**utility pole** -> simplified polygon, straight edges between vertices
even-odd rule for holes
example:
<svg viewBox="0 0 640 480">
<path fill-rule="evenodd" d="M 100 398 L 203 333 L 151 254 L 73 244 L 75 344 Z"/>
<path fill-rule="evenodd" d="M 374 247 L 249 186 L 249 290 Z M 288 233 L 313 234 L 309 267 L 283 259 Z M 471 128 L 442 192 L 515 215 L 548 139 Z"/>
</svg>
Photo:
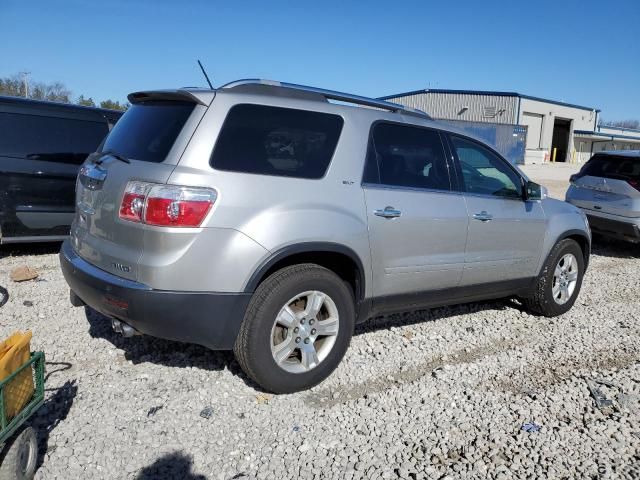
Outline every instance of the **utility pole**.
<svg viewBox="0 0 640 480">
<path fill-rule="evenodd" d="M 28 74 L 29 76 L 31 72 L 25 71 L 19 73 L 23 76 L 24 89 L 25 91 L 25 98 L 28 98 L 29 95 L 28 90 Z"/>
</svg>

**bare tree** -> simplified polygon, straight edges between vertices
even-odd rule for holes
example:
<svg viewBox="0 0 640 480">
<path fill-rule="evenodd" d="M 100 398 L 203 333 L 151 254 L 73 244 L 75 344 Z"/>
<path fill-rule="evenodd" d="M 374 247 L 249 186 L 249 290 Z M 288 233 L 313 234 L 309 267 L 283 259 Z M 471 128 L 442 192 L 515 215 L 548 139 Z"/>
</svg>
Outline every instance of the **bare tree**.
<svg viewBox="0 0 640 480">
<path fill-rule="evenodd" d="M 30 98 L 64 103 L 71 103 L 71 92 L 62 82 L 54 82 L 50 84 L 39 82 L 34 82 L 32 85 Z"/>
<path fill-rule="evenodd" d="M 71 91 L 61 82 L 46 83 L 42 82 L 32 82 L 29 87 L 28 97 L 33 99 L 53 101 L 65 103 L 71 103 Z M 25 82 L 17 75 L 4 78 L 0 78 L 0 95 L 26 97 Z"/>
<path fill-rule="evenodd" d="M 636 129 L 640 129 L 640 120 L 627 119 L 629 120 L 616 121 L 612 121 L 600 120 L 600 126 L 607 126 L 621 128 Z"/>
<path fill-rule="evenodd" d="M 28 97 L 34 99 L 65 103 L 72 103 L 72 91 L 61 82 L 54 82 L 50 83 L 42 82 L 29 82 L 28 92 L 26 90 L 26 83 L 21 75 L 14 75 L 0 79 L 0 95 L 22 97 L 26 97 L 28 93 Z M 126 111 L 130 105 L 126 102 L 120 103 L 121 102 L 108 99 L 98 103 L 104 108 Z M 96 102 L 90 97 L 88 98 L 81 94 L 77 100 L 76 104 L 87 106 L 96 106 Z"/>
<path fill-rule="evenodd" d="M 17 75 L 12 75 L 14 76 L 4 78 L 0 78 L 0 95 L 13 96 L 25 96 L 24 83 L 22 79 Z"/>
</svg>

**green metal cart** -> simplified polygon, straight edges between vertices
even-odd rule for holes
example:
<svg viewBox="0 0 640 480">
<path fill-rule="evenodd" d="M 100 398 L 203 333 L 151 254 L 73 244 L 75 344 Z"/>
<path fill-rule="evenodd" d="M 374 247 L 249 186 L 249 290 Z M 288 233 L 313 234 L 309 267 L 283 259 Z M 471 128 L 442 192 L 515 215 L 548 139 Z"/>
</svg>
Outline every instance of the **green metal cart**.
<svg viewBox="0 0 640 480">
<path fill-rule="evenodd" d="M 28 480 L 34 477 L 38 456 L 37 438 L 32 427 L 24 427 L 24 424 L 44 402 L 44 385 L 45 357 L 43 352 L 32 352 L 30 359 L 16 370 L 9 376 L 0 382 L 0 442 L 2 453 L 0 468 L 0 480 Z M 7 418 L 7 403 L 8 395 L 15 395 L 11 383 L 25 376 L 23 372 L 29 368 L 33 377 L 33 394 L 23 407 L 11 418 Z"/>
</svg>

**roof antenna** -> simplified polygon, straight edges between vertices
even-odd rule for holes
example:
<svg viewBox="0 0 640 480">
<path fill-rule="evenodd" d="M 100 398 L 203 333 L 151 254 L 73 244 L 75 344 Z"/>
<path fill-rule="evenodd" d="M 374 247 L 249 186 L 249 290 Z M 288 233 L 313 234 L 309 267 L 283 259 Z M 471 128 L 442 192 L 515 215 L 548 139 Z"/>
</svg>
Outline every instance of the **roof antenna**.
<svg viewBox="0 0 640 480">
<path fill-rule="evenodd" d="M 214 88 L 203 66 L 199 59 L 198 58 L 197 62 L 202 72 L 205 77 L 208 84 L 211 90 L 214 90 Z"/>
</svg>

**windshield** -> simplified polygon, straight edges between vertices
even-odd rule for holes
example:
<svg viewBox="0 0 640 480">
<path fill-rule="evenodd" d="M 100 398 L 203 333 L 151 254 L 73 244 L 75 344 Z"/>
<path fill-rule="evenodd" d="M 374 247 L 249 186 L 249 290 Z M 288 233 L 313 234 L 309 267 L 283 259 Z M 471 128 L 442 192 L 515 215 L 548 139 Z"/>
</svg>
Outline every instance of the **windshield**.
<svg viewBox="0 0 640 480">
<path fill-rule="evenodd" d="M 581 175 L 624 180 L 633 180 L 640 181 L 640 158 L 612 155 L 594 155 L 583 168 Z"/>
<path fill-rule="evenodd" d="M 116 124 L 105 141 L 101 151 L 111 151 L 129 159 L 160 163 L 165 160 L 176 139 L 194 108 L 194 103 L 168 101 L 155 101 L 132 105 Z"/>
</svg>

